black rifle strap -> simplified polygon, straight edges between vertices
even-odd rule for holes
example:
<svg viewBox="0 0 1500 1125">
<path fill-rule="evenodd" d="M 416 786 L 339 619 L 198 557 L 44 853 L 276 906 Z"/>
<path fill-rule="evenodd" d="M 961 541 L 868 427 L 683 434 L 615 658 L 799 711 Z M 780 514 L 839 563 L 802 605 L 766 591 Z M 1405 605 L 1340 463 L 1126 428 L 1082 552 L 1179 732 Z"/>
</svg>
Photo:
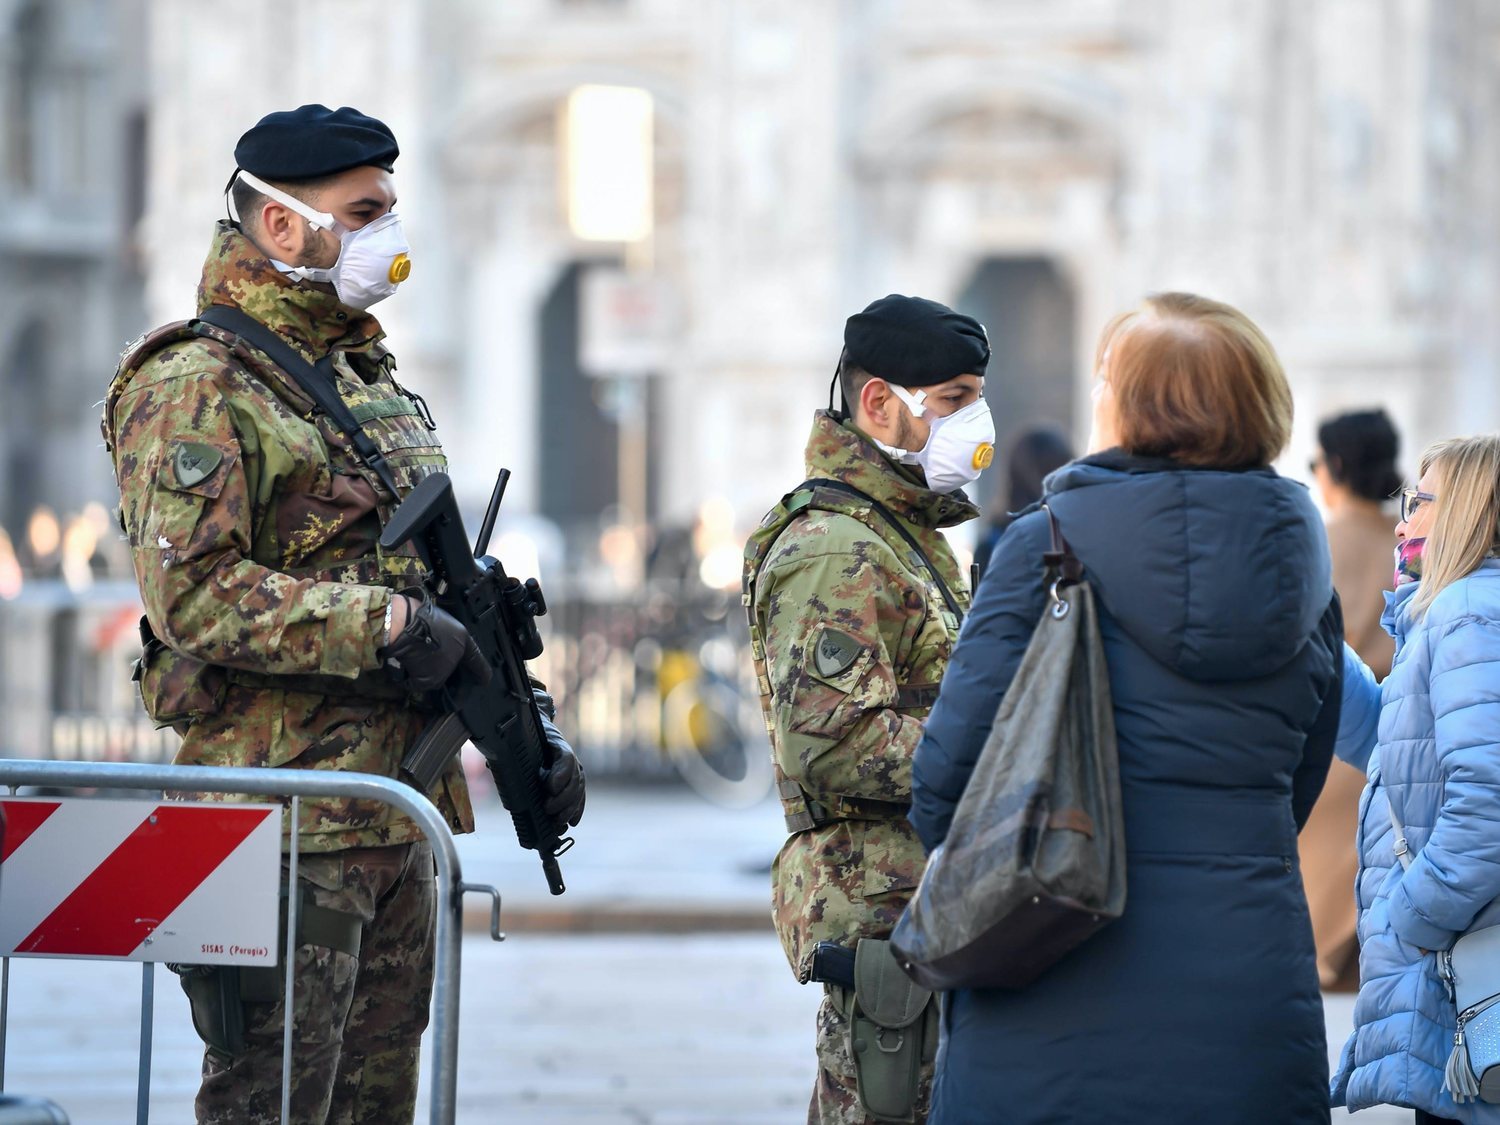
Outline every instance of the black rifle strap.
<svg viewBox="0 0 1500 1125">
<path fill-rule="evenodd" d="M 803 482 L 793 493 L 820 487 L 827 487 L 853 496 L 867 504 L 876 512 L 896 531 L 912 550 L 933 579 L 942 597 L 959 624 L 963 622 L 964 614 L 937 567 L 931 560 L 915 538 L 903 525 L 891 511 L 880 502 L 856 487 L 839 480 L 826 478 L 814 478 Z"/>
<path fill-rule="evenodd" d="M 374 442 L 362 428 L 337 392 L 331 354 L 311 364 L 277 333 L 238 308 L 221 305 L 211 305 L 199 315 L 198 320 L 232 333 L 263 353 L 298 385 L 351 442 L 356 452 L 397 500 L 401 499 L 401 491 L 384 456 Z"/>
</svg>

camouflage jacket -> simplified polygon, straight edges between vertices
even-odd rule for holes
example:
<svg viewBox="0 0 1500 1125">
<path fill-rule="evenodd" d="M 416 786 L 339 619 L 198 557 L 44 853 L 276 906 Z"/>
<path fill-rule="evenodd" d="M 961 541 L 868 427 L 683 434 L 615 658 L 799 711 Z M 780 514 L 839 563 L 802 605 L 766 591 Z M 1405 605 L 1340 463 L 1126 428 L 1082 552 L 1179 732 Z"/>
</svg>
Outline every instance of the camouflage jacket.
<svg viewBox="0 0 1500 1125">
<path fill-rule="evenodd" d="M 820 940 L 852 946 L 860 936 L 886 937 L 923 872 L 924 851 L 904 815 L 911 799 L 911 760 L 960 624 L 925 568 L 889 522 L 859 499 L 827 487 L 796 491 L 770 512 L 747 544 L 745 586 L 754 650 L 790 835 L 772 869 L 775 926 L 798 979 L 808 980 L 813 950 Z M 940 529 L 974 518 L 979 512 L 962 494 L 941 495 L 925 488 L 914 471 L 894 464 L 860 431 L 820 410 L 806 452 L 806 477 L 842 480 L 885 506 L 918 542 L 964 610 L 969 590 Z"/>
<path fill-rule="evenodd" d="M 148 712 L 183 735 L 178 764 L 294 767 L 371 772 L 391 777 L 427 719 L 381 670 L 376 655 L 392 590 L 416 585 L 424 571 L 412 551 L 382 552 L 377 539 L 397 501 L 289 376 L 246 343 L 209 325 L 161 328 L 128 349 L 107 394 L 103 426 L 121 494 L 121 516 L 155 643 L 148 644 L 140 675 Z M 197 306 L 235 305 L 280 334 L 311 362 L 333 351 L 339 394 L 383 453 L 403 490 L 447 462 L 418 405 L 395 381 L 377 320 L 326 293 L 280 274 L 238 230 L 221 221 L 203 272 Z M 416 826 L 381 802 L 308 798 L 300 803 L 300 847 L 316 853 L 420 839 Z M 461 769 L 456 761 L 431 795 L 456 831 L 472 831 L 473 817 Z M 249 799 L 205 794 L 204 799 Z"/>
</svg>

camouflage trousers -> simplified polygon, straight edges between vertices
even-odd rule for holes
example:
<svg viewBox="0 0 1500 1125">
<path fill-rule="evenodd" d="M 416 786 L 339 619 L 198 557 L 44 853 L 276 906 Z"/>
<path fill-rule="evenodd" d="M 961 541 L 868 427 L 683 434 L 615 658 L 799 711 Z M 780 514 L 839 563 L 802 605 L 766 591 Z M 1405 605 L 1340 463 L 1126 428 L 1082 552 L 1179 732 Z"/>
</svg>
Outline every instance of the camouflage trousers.
<svg viewBox="0 0 1500 1125">
<path fill-rule="evenodd" d="M 298 1125 L 392 1125 L 414 1121 L 421 1036 L 426 1026 L 432 986 L 435 883 L 431 846 L 426 843 L 364 848 L 299 857 L 299 878 L 312 902 L 362 919 L 359 957 L 307 943 L 296 951 L 290 1121 Z M 206 1051 L 196 1109 L 199 1125 L 255 1125 L 280 1122 L 284 1001 L 245 1004 L 245 1050 L 231 1060 Z"/>
<path fill-rule="evenodd" d="M 883 1119 L 868 1115 L 859 1099 L 856 1071 L 850 1041 L 850 1025 L 833 998 L 836 991 L 846 997 L 845 990 L 833 985 L 824 985 L 825 994 L 817 1013 L 816 1051 L 819 1063 L 819 1070 L 809 1109 L 808 1125 L 881 1125 Z M 921 1082 L 914 1118 L 917 1125 L 925 1122 L 930 1105 L 933 1065 L 923 1066 Z"/>
</svg>

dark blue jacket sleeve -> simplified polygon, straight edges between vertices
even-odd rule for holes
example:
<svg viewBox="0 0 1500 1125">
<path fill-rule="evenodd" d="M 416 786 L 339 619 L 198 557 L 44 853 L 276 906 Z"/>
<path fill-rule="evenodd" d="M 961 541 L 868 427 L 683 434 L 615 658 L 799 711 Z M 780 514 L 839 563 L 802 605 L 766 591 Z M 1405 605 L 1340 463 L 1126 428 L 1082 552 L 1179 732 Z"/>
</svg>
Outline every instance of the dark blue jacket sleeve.
<svg viewBox="0 0 1500 1125">
<path fill-rule="evenodd" d="M 913 761 L 913 802 L 910 819 L 928 852 L 945 839 L 951 818 L 991 730 L 993 719 L 1036 627 L 1045 603 L 1043 555 L 1050 541 L 1046 514 L 1038 511 L 1011 524 L 997 544 L 942 681 L 939 698 L 928 719 Z"/>
<path fill-rule="evenodd" d="M 1341 606 L 1336 594 L 1320 623 L 1319 632 L 1313 643 L 1321 644 L 1330 656 L 1333 674 L 1324 694 L 1322 705 L 1307 738 L 1302 759 L 1293 777 L 1292 798 L 1294 820 L 1299 832 L 1304 826 L 1324 786 L 1339 732 L 1343 698 L 1343 639 L 1344 629 Z"/>
</svg>

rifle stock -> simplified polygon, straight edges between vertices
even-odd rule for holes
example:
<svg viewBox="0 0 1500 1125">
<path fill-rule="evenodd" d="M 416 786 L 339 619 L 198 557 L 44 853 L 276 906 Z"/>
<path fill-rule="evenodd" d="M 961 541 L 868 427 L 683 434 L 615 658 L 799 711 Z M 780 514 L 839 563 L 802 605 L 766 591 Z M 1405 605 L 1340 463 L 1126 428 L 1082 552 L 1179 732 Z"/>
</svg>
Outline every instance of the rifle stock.
<svg viewBox="0 0 1500 1125">
<path fill-rule="evenodd" d="M 430 572 L 425 586 L 440 607 L 458 619 L 472 635 L 493 673 L 490 683 L 481 687 L 461 671 L 441 690 L 441 714 L 402 760 L 402 771 L 425 793 L 469 739 L 482 753 L 523 848 L 538 851 L 551 894 L 562 894 L 565 888 L 556 858 L 573 844 L 572 838 L 559 835 L 544 808 L 543 773 L 553 759 L 524 662 L 543 650 L 534 618 L 547 610 L 534 579 L 524 584 L 506 575 L 500 561 L 488 556 L 476 560 L 467 540 L 448 475 L 436 472 L 423 479 L 399 506 L 381 538 L 381 546 L 389 550 L 411 540 Z M 490 508 L 498 509 L 499 488 Z"/>
</svg>

